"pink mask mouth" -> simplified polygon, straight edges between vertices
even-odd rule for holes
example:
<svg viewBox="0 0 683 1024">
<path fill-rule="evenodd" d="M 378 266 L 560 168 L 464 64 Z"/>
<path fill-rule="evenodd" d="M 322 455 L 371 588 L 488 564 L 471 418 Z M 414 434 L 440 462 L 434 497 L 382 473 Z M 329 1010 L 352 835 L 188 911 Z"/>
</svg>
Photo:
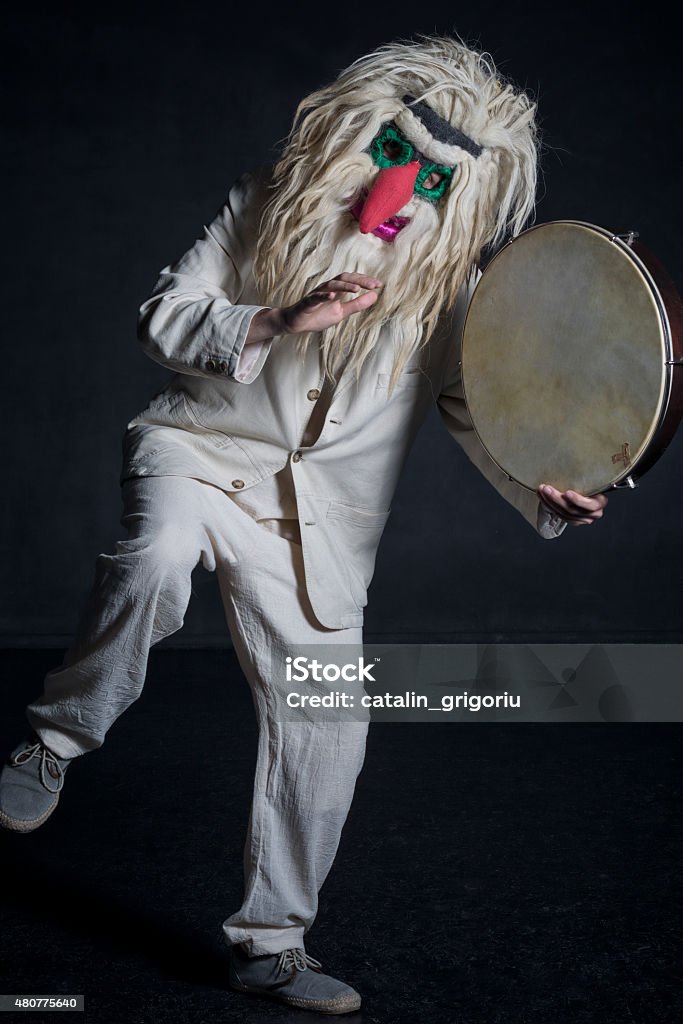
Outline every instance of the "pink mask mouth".
<svg viewBox="0 0 683 1024">
<path fill-rule="evenodd" d="M 410 222 L 411 218 L 394 215 L 376 227 L 371 233 L 386 242 L 391 243 L 394 241 L 398 233 Z M 363 189 L 359 197 L 350 209 L 351 214 L 358 221 L 368 194 L 367 189 Z"/>
</svg>

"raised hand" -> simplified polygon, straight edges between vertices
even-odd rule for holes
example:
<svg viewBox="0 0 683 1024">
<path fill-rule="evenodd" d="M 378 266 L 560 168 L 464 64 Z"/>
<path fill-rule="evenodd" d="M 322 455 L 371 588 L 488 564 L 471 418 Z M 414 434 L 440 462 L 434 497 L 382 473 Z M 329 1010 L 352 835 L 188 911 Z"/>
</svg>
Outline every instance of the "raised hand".
<svg viewBox="0 0 683 1024">
<path fill-rule="evenodd" d="M 375 278 L 358 273 L 346 272 L 319 285 L 309 294 L 290 307 L 261 310 L 252 320 L 247 338 L 247 343 L 265 340 L 279 334 L 298 334 L 310 331 L 321 331 L 338 323 L 349 316 L 368 308 L 376 302 L 382 282 Z M 357 298 L 349 299 L 345 297 L 354 293 L 360 293 Z"/>
</svg>

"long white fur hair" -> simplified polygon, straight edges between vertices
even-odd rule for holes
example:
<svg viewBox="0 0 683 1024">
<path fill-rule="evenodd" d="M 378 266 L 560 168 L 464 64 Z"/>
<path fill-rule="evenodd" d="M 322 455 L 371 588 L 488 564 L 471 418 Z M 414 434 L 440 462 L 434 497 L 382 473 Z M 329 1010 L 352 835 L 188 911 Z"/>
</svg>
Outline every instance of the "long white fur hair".
<svg viewBox="0 0 683 1024">
<path fill-rule="evenodd" d="M 300 104 L 282 156 L 274 169 L 273 192 L 262 217 L 254 269 L 261 296 L 270 305 L 287 306 L 295 303 L 322 282 L 348 270 L 379 277 L 385 284 L 375 305 L 322 332 L 320 340 L 324 369 L 333 378 L 343 364 L 358 372 L 377 344 L 382 327 L 390 321 L 394 356 L 391 386 L 407 361 L 431 337 L 440 313 L 450 308 L 484 248 L 522 230 L 533 213 L 537 170 L 537 141 L 532 100 L 500 76 L 490 57 L 451 37 L 421 37 L 416 41 L 401 41 L 386 45 L 352 63 L 334 82 L 306 97 Z M 437 113 L 484 148 L 478 157 L 463 153 L 444 198 L 435 205 L 415 196 L 400 212 L 413 218 L 390 245 L 372 235 L 362 235 L 348 210 L 363 187 L 370 187 L 379 170 L 366 150 L 383 125 L 405 109 L 402 98 L 406 93 L 429 104 Z M 306 334 L 297 339 L 305 347 L 316 335 Z"/>
</svg>

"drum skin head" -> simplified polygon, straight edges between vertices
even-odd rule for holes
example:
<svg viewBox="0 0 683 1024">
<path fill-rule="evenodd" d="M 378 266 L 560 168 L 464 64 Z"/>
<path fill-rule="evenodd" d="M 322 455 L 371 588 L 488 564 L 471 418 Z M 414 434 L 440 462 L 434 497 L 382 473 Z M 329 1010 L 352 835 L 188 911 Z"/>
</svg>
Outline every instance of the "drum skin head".
<svg viewBox="0 0 683 1024">
<path fill-rule="evenodd" d="M 497 254 L 481 277 L 470 304 L 463 336 L 462 367 L 465 399 L 477 434 L 491 457 L 507 475 L 532 491 L 545 481 L 563 491 L 571 488 L 589 495 L 603 491 L 627 476 L 646 448 L 658 425 L 667 390 L 665 328 L 649 275 L 627 246 L 611 238 L 610 233 L 594 226 L 567 221 L 544 224 L 524 232 Z"/>
</svg>

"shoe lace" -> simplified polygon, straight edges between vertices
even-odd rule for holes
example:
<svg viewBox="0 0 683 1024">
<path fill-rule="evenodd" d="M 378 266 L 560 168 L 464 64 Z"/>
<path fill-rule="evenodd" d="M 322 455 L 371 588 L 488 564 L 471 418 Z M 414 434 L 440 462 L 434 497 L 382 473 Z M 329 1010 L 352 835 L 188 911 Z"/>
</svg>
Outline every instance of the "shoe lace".
<svg viewBox="0 0 683 1024">
<path fill-rule="evenodd" d="M 47 791 L 53 793 L 59 792 L 64 784 L 64 772 L 58 758 L 39 741 L 28 746 L 17 754 L 10 763 L 17 766 L 28 763 L 35 757 L 39 758 L 39 776 L 42 784 Z M 52 767 L 56 773 L 55 786 L 50 785 L 48 778 L 53 779 L 48 770 L 48 765 Z"/>
<path fill-rule="evenodd" d="M 320 969 L 323 965 L 318 961 L 310 956 L 301 948 L 292 948 L 284 950 L 280 953 L 277 964 L 279 971 L 283 973 L 288 972 L 293 968 L 299 971 L 304 971 L 309 967 Z"/>
</svg>

